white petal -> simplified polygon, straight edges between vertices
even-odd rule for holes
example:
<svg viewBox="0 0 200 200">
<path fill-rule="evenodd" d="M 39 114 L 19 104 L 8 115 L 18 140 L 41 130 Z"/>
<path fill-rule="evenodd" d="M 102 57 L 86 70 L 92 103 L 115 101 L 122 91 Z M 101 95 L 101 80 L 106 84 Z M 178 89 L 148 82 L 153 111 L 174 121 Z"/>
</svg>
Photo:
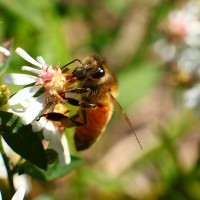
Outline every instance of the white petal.
<svg viewBox="0 0 200 200">
<path fill-rule="evenodd" d="M 20 187 L 16 192 L 12 198 L 11 200 L 23 200 L 24 198 L 25 192 L 25 188 L 24 187 Z"/>
<path fill-rule="evenodd" d="M 9 74 L 6 74 L 3 78 L 3 82 L 4 82 L 8 84 L 23 85 L 31 84 L 32 83 L 37 82 L 38 78 L 38 77 L 30 75 L 22 74 L 13 73 Z"/>
<path fill-rule="evenodd" d="M 16 109 L 11 108 L 7 110 L 7 111 L 16 115 L 22 117 L 24 113 L 24 110 L 22 108 Z"/>
<path fill-rule="evenodd" d="M 25 124 L 29 124 L 40 115 L 40 114 L 44 108 L 45 96 L 44 94 L 39 96 L 35 98 L 34 98 L 32 102 L 30 102 L 30 104 L 26 110 L 23 117 L 22 118 L 22 122 Z"/>
<path fill-rule="evenodd" d="M 61 135 L 61 143 L 64 149 L 64 151 L 63 155 L 60 155 L 59 153 L 59 159 L 61 163 L 61 164 L 65 165 L 63 164 L 70 164 L 71 162 L 71 158 L 69 148 L 67 139 L 64 133 Z"/>
<path fill-rule="evenodd" d="M 37 61 L 43 65 L 47 65 L 43 58 L 44 57 L 39 56 L 38 58 L 37 56 Z"/>
<path fill-rule="evenodd" d="M 44 128 L 43 132 L 44 138 L 48 141 L 53 140 L 51 139 L 55 136 L 53 136 L 57 130 L 53 123 L 52 122 L 47 120 L 47 122 Z"/>
<path fill-rule="evenodd" d="M 34 59 L 26 52 L 22 49 L 18 47 L 15 51 L 16 53 L 27 61 L 34 65 L 39 67 L 42 68 L 42 65 Z"/>
<path fill-rule="evenodd" d="M 10 51 L 5 48 L 1 46 L 0 47 L 0 52 L 4 53 L 7 57 L 8 56 L 10 55 Z"/>
<path fill-rule="evenodd" d="M 1 190 L 0 193 L 0 200 L 2 200 Z"/>
<path fill-rule="evenodd" d="M 58 154 L 62 154 L 64 153 L 64 149 L 61 142 L 61 135 L 58 131 L 53 133 L 56 133 L 51 135 L 51 140 L 49 142 L 51 143 L 49 143 L 52 148 L 56 151 L 57 151 Z"/>
<path fill-rule="evenodd" d="M 32 122 L 32 128 L 33 132 L 37 132 L 42 130 L 46 125 L 47 121 L 45 117 L 42 117 L 42 119 L 41 117 L 39 121 L 36 121 Z"/>
<path fill-rule="evenodd" d="M 53 132 L 52 132 L 50 140 L 48 140 L 49 142 L 48 148 L 51 148 L 55 150 L 58 154 L 59 160 L 62 165 L 70 164 L 71 160 L 68 144 L 66 137 L 63 132 L 62 135 L 57 129 Z"/>
<path fill-rule="evenodd" d="M 36 74 L 40 74 L 41 72 L 41 70 L 40 69 L 36 69 L 32 67 L 27 66 L 23 66 L 22 69 L 24 71 L 28 71 Z"/>
<path fill-rule="evenodd" d="M 57 153 L 63 153 L 64 151 L 64 149 L 61 142 L 61 135 L 57 128 L 55 126 L 51 121 L 48 121 L 45 127 L 43 133 L 44 137 L 48 142 L 49 140 L 49 143 L 50 147 L 57 151 Z"/>
<path fill-rule="evenodd" d="M 9 105 L 15 105 L 28 99 L 29 98 L 34 96 L 41 87 L 42 86 L 29 86 L 31 87 L 27 87 L 22 89 L 9 99 L 8 102 Z"/>
</svg>

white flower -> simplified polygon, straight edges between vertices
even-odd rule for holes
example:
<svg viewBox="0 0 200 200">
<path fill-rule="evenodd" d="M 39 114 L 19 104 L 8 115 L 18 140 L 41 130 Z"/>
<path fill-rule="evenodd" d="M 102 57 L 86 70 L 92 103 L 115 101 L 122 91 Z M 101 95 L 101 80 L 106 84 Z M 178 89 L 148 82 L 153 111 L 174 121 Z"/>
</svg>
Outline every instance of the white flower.
<svg viewBox="0 0 200 200">
<path fill-rule="evenodd" d="M 9 99 L 8 104 L 12 106 L 23 102 L 33 96 L 32 100 L 24 113 L 22 117 L 22 122 L 25 124 L 29 124 L 34 120 L 44 111 L 46 107 L 48 107 L 53 104 L 63 101 L 62 97 L 58 94 L 63 92 L 65 89 L 70 87 L 72 83 L 67 77 L 67 75 L 63 73 L 58 64 L 54 69 L 51 65 L 47 65 L 42 57 L 37 57 L 37 61 L 35 60 L 21 48 L 17 48 L 16 53 L 29 62 L 38 68 L 34 68 L 29 66 L 22 66 L 22 70 L 28 71 L 36 75 L 16 74 L 17 73 L 8 74 L 3 77 L 3 81 L 8 84 L 25 85 L 31 84 L 31 86 L 25 87 L 18 92 Z M 43 88 L 44 90 L 41 94 L 36 94 Z"/>
<path fill-rule="evenodd" d="M 173 11 L 170 13 L 168 17 L 169 21 L 169 28 L 171 32 L 183 38 L 184 41 L 187 45 L 195 47 L 200 45 L 200 23 L 199 18 L 200 12 L 199 5 L 198 5 L 194 2 L 190 2 L 186 4 L 182 9 Z"/>
<path fill-rule="evenodd" d="M 69 164 L 71 160 L 67 141 L 63 131 L 60 131 L 56 124 L 50 121 L 43 117 L 38 121 L 34 121 L 36 118 L 45 112 L 47 113 L 52 111 L 57 103 L 62 102 L 62 98 L 59 94 L 64 92 L 73 85 L 73 81 L 70 78 L 70 74 L 63 74 L 58 64 L 54 69 L 51 65 L 47 65 L 42 57 L 38 57 L 36 61 L 21 48 L 17 48 L 15 52 L 26 60 L 38 68 L 34 68 L 29 66 L 23 66 L 22 69 L 31 72 L 36 75 L 16 74 L 8 74 L 3 77 L 4 82 L 12 84 L 23 85 L 32 84 L 31 86 L 25 87 L 18 92 L 9 99 L 8 104 L 12 106 L 8 111 L 13 113 L 21 117 L 24 124 L 28 124 L 31 123 L 34 132 L 38 131 L 43 130 L 43 134 L 45 139 L 49 142 L 48 148 L 54 149 L 58 154 L 60 162 L 64 164 Z M 40 95 L 36 95 L 42 88 L 44 92 L 40 92 Z"/>
<path fill-rule="evenodd" d="M 59 94 L 64 92 L 73 85 L 73 81 L 69 77 L 68 79 L 68 74 L 63 74 L 58 64 L 54 69 L 51 65 L 47 65 L 42 57 L 38 57 L 36 61 L 21 48 L 17 48 L 15 52 L 27 61 L 36 66 L 35 68 L 28 66 L 23 66 L 22 69 L 33 73 L 35 75 L 17 74 L 8 74 L 3 77 L 3 81 L 10 84 L 23 85 L 31 84 L 31 86 L 25 87 L 18 92 L 9 99 L 8 104 L 13 107 L 9 111 L 21 117 L 24 124 L 32 124 L 33 131 L 39 131 L 43 129 L 43 133 L 44 137 L 49 143 L 48 148 L 54 149 L 58 154 L 60 162 L 64 164 L 69 164 L 71 160 L 67 140 L 63 131 L 60 131 L 56 125 L 52 122 L 43 117 L 38 121 L 33 121 L 38 117 L 45 112 L 51 112 L 56 104 L 63 101 L 62 97 Z M 37 95 L 42 88 L 44 92 L 40 92 L 40 95 Z"/>
<path fill-rule="evenodd" d="M 167 37 L 162 39 L 159 39 L 154 45 L 155 52 L 159 55 L 164 62 L 174 61 L 178 60 L 181 69 L 183 64 L 183 69 L 187 68 L 187 71 L 192 71 L 187 67 L 190 67 L 193 62 L 190 62 L 189 58 L 187 62 L 183 54 L 190 53 L 186 50 L 189 48 L 195 51 L 199 51 L 200 43 L 200 6 L 195 2 L 191 1 L 180 9 L 174 10 L 169 13 L 166 23 L 164 23 L 162 27 Z M 198 60 L 194 62 L 198 63 Z"/>
<path fill-rule="evenodd" d="M 39 121 L 34 121 L 31 123 L 33 132 L 37 132 L 42 130 L 43 132 L 44 139 L 48 142 L 48 147 L 49 149 L 53 149 L 58 153 L 58 157 L 61 164 L 70 164 L 71 160 L 70 153 L 68 145 L 68 142 L 66 137 L 64 131 L 60 131 L 58 127 L 51 121 L 47 120 L 45 117 L 41 117 Z M 24 102 L 17 107 L 16 108 L 8 109 L 8 112 L 11 112 L 18 116 L 22 117 L 24 114 L 24 110 L 26 110 L 26 107 L 32 102 L 32 98 Z M 51 107 L 46 110 L 47 112 L 52 109 L 51 108 Z M 0 170 L 1 172 L 1 167 Z"/>
</svg>

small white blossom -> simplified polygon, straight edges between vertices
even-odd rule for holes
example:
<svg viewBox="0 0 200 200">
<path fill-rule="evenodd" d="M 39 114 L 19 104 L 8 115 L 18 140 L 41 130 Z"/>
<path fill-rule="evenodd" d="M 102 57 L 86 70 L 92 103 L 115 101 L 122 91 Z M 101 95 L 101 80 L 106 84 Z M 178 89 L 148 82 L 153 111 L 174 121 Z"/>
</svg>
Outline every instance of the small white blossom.
<svg viewBox="0 0 200 200">
<path fill-rule="evenodd" d="M 58 64 L 54 69 L 51 65 L 47 65 L 42 57 L 38 57 L 36 62 L 35 60 L 21 48 L 17 48 L 16 53 L 29 62 L 38 68 L 34 68 L 29 66 L 22 66 L 22 70 L 28 71 L 36 75 L 20 74 L 14 73 L 8 74 L 3 77 L 3 81 L 8 84 L 22 85 L 26 85 L 31 84 L 31 86 L 25 87 L 18 92 L 14 95 L 8 100 L 8 104 L 11 106 L 22 103 L 23 101 L 27 100 L 32 97 L 32 101 L 27 108 L 22 117 L 22 121 L 24 124 L 28 124 L 32 122 L 43 112 L 48 105 L 54 104 L 59 102 L 63 100 L 59 95 L 59 93 L 63 92 L 65 88 L 71 87 L 71 82 L 67 78 L 66 74 L 62 74 L 62 72 Z M 44 91 L 40 94 L 36 95 L 43 87 Z"/>
<path fill-rule="evenodd" d="M 200 45 L 200 7 L 197 2 L 193 1 L 190 1 L 184 5 L 182 8 L 174 10 L 170 12 L 165 23 L 164 24 L 163 29 L 167 37 L 165 38 L 160 39 L 155 43 L 154 47 L 155 51 L 161 58 L 164 62 L 168 62 L 173 60 L 177 60 L 181 59 L 182 55 L 182 51 L 186 53 L 188 48 L 197 49 L 199 49 Z M 186 68 L 186 66 L 182 66 L 185 68 Z"/>
<path fill-rule="evenodd" d="M 39 122 L 34 120 L 44 113 L 52 112 L 56 104 L 63 101 L 62 97 L 58 94 L 65 92 L 65 90 L 71 87 L 73 83 L 70 78 L 71 76 L 67 74 L 63 74 L 58 64 L 54 69 L 51 65 L 47 65 L 43 58 L 39 57 L 35 60 L 21 48 L 17 48 L 16 53 L 29 62 L 38 68 L 34 68 L 29 66 L 23 66 L 22 69 L 30 72 L 35 75 L 19 74 L 8 74 L 3 77 L 3 81 L 10 84 L 23 85 L 33 84 L 30 86 L 25 87 L 19 91 L 8 100 L 8 104 L 13 107 L 7 110 L 21 117 L 24 124 L 31 124 L 34 132 L 38 131 L 43 130 L 44 138 L 49 142 L 48 148 L 52 148 L 58 153 L 59 159 L 62 164 L 69 164 L 71 160 L 67 140 L 65 136 L 64 131 L 59 130 L 55 123 L 46 119 L 45 117 L 40 118 Z M 40 92 L 40 95 L 37 95 L 38 91 L 43 89 L 43 92 Z"/>
<path fill-rule="evenodd" d="M 170 32 L 182 38 L 185 43 L 189 46 L 194 46 L 192 47 L 199 46 L 200 44 L 200 23 L 199 18 L 200 12 L 199 5 L 193 1 L 189 1 L 182 9 L 171 11 L 168 17 L 168 27 Z"/>
<path fill-rule="evenodd" d="M 44 138 L 49 144 L 48 143 L 48 148 L 54 149 L 58 154 L 59 160 L 61 164 L 70 164 L 71 160 L 70 153 L 68 145 L 68 142 L 66 137 L 64 131 L 60 131 L 56 125 L 51 121 L 47 120 L 45 117 L 41 117 L 39 121 L 34 121 L 31 123 L 33 132 L 38 132 L 42 130 L 43 130 L 43 134 Z M 32 102 L 32 98 L 28 99 L 30 100 L 25 101 L 19 105 L 17 107 L 8 109 L 8 112 L 11 112 L 18 116 L 22 117 L 23 116 L 27 106 Z M 46 110 L 47 112 L 52 109 L 50 107 Z M 0 168 L 1 170 L 1 166 Z"/>
</svg>

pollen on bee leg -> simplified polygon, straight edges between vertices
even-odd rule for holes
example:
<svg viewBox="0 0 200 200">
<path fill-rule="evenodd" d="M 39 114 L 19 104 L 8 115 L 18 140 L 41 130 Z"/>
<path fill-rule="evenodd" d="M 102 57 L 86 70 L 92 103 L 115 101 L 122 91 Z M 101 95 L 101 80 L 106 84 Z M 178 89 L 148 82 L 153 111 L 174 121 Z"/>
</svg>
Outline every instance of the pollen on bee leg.
<svg viewBox="0 0 200 200">
<path fill-rule="evenodd" d="M 56 104 L 53 110 L 53 112 L 60 113 L 65 115 L 71 111 L 71 110 L 64 105 L 62 104 Z"/>
</svg>

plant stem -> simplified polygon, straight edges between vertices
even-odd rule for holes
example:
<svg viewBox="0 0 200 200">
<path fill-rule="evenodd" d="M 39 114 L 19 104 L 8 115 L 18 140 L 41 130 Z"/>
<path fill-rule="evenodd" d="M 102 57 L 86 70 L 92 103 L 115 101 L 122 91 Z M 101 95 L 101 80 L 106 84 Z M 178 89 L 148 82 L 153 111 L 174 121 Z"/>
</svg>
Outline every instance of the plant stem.
<svg viewBox="0 0 200 200">
<path fill-rule="evenodd" d="M 11 168 L 10 169 L 9 159 L 6 154 L 3 147 L 2 141 L 2 137 L 0 135 L 0 152 L 2 156 L 7 172 L 8 181 L 10 189 L 11 195 L 13 196 L 15 192 L 15 190 L 13 180 L 13 174 Z"/>
</svg>

